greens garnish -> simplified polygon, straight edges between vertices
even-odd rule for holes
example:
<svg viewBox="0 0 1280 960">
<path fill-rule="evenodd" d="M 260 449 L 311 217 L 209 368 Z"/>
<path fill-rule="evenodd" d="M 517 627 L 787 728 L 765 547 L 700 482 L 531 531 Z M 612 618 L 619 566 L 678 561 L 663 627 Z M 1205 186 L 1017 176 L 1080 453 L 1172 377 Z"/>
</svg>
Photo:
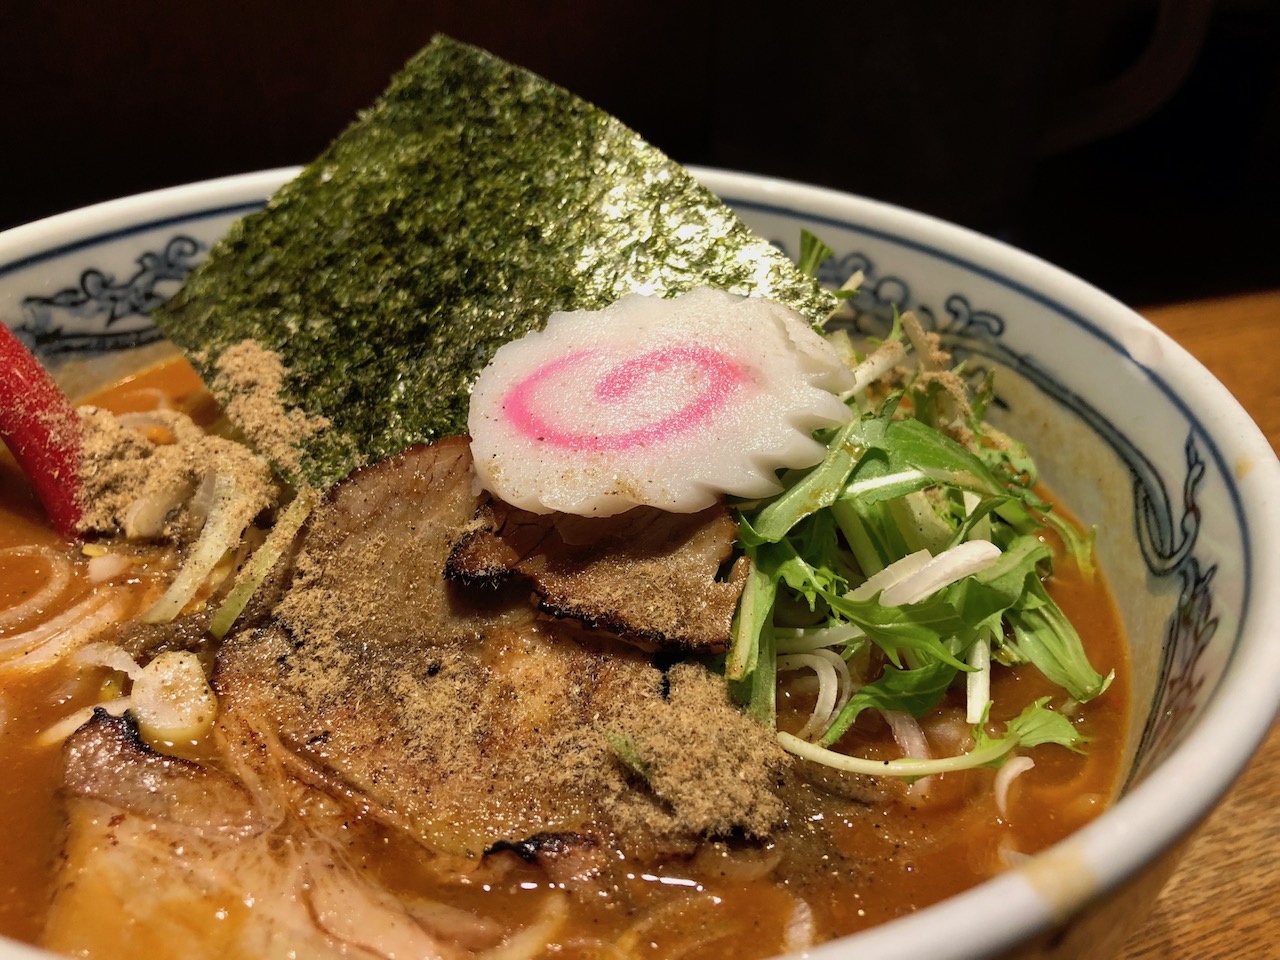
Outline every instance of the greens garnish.
<svg viewBox="0 0 1280 960">
<path fill-rule="evenodd" d="M 861 674 L 807 739 L 779 732 L 783 746 L 800 756 L 846 770 L 910 777 L 1000 763 L 1016 748 L 1052 743 L 1076 750 L 1084 739 L 1069 720 L 1040 699 L 1007 724 L 1003 736 L 993 737 L 986 726 L 992 665 L 1030 664 L 1063 690 L 1063 701 L 1087 702 L 1111 683 L 1090 664 L 1080 637 L 1043 585 L 1055 562 L 1046 532 L 1063 542 L 1065 555 L 1087 577 L 1093 576 L 1092 539 L 1055 514 L 1036 490 L 1037 471 L 1025 448 L 985 424 L 983 416 L 994 391 L 989 376 L 970 397 L 957 388 L 963 370 L 945 368 L 946 358 L 911 315 L 904 315 L 870 356 L 848 356 L 860 383 L 846 399 L 855 416 L 846 426 L 825 431 L 826 455 L 816 467 L 783 475 L 784 492 L 763 503 L 739 505 L 739 542 L 752 563 L 724 668 L 751 715 L 774 725 L 777 655 L 787 655 L 786 667 L 817 661 L 793 654 L 816 651 L 860 664 Z M 850 757 L 834 749 L 865 710 L 920 718 L 936 709 L 953 687 L 964 688 L 975 747 L 959 757 L 879 761 Z M 812 274 L 831 250 L 808 235 L 802 240 L 801 268 Z M 914 354 L 915 371 L 903 374 L 899 361 Z M 817 662 L 831 684 L 835 673 Z"/>
<path fill-rule="evenodd" d="M 1066 717 L 1047 708 L 1048 698 L 1041 698 L 1029 705 L 1018 717 L 1006 724 L 1004 737 L 989 736 L 981 724 L 974 728 L 975 747 L 967 753 L 944 758 L 930 759 L 905 758 L 894 760 L 876 760 L 853 757 L 832 751 L 785 733 L 779 733 L 779 740 L 786 749 L 802 758 L 850 772 L 881 776 L 888 775 L 916 778 L 985 766 L 1000 766 L 1017 747 L 1028 748 L 1051 743 L 1077 751 L 1087 740 Z"/>
</svg>

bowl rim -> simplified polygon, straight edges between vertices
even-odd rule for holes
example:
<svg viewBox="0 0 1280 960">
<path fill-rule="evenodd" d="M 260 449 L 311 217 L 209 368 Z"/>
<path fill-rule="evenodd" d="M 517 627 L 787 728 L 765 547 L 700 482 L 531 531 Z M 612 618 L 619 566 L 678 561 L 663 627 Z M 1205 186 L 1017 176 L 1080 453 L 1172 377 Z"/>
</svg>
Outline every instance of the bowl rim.
<svg viewBox="0 0 1280 960">
<path fill-rule="evenodd" d="M 1043 932 L 1136 874 L 1192 831 L 1228 790 L 1268 732 L 1280 706 L 1280 642 L 1270 642 L 1280 615 L 1280 592 L 1257 589 L 1244 594 L 1236 644 L 1203 711 L 1164 760 L 1097 819 L 1033 859 L 1081 873 L 1049 902 L 1032 882 L 1026 868 L 1017 868 L 915 913 L 811 949 L 807 955 L 825 960 L 864 955 L 888 958 L 924 955 L 955 960 L 991 955 Z M 1264 552 L 1259 545 L 1280 539 L 1280 463 L 1267 440 L 1227 389 L 1180 346 L 1136 313 L 1083 280 L 1024 251 L 938 218 L 849 193 L 767 176 L 692 165 L 690 172 L 713 192 L 731 203 L 856 229 L 945 258 L 986 277 L 1012 283 L 1022 292 L 1067 308 L 1084 321 L 1092 333 L 1143 370 L 1193 421 L 1212 421 L 1214 450 L 1232 493 L 1253 565 L 1249 584 L 1280 584 L 1280 551 Z M 300 167 L 282 167 L 168 187 L 77 209 L 0 232 L 0 278 L 45 260 L 134 234 L 192 220 L 245 213 L 261 208 L 275 188 L 298 173 Z M 0 938 L 0 956 L 48 956 L 16 942 Z"/>
</svg>

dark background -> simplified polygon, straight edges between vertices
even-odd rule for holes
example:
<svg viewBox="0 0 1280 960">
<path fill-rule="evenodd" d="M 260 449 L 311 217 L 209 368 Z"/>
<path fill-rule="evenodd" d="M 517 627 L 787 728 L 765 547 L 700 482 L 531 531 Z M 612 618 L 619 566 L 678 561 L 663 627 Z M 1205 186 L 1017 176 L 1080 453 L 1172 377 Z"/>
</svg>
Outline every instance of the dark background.
<svg viewBox="0 0 1280 960">
<path fill-rule="evenodd" d="M 362 3 L 225 0 L 159 4 L 0 0 L 0 88 L 7 114 L 0 140 L 0 228 L 133 192 L 249 170 L 306 162 L 382 89 L 391 73 L 438 30 L 475 43 L 553 79 L 616 114 L 678 160 L 813 181 L 923 210 L 1003 238 L 1059 264 L 1139 305 L 1280 286 L 1280 3 L 1257 0 L 888 0 L 842 3 L 631 3 L 366 0 Z"/>
</svg>

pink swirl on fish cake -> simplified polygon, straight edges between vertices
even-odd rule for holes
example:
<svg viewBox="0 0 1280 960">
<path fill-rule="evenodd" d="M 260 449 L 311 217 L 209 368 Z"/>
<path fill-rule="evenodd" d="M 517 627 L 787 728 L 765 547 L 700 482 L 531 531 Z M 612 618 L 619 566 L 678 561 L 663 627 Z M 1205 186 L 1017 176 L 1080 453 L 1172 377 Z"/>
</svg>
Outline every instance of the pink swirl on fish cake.
<svg viewBox="0 0 1280 960">
<path fill-rule="evenodd" d="M 698 344 L 665 346 L 628 359 L 606 371 L 593 385 L 595 398 L 603 402 L 624 404 L 641 394 L 649 379 L 678 365 L 690 365 L 699 369 L 706 379 L 699 394 L 679 409 L 647 425 L 616 434 L 586 433 L 562 428 L 537 408 L 536 391 L 545 380 L 606 353 L 600 349 L 579 351 L 549 362 L 513 386 L 504 396 L 502 409 L 516 431 L 526 437 L 564 449 L 582 451 L 621 451 L 668 441 L 694 430 L 723 408 L 738 389 L 752 381 L 749 371 L 715 349 Z"/>
</svg>

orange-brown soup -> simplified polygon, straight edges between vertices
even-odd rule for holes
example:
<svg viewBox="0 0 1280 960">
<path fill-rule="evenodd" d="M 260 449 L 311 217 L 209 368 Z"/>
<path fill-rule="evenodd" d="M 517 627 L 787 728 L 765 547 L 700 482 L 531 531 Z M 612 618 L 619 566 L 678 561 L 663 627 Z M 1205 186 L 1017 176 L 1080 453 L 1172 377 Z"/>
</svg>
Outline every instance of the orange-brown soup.
<svg viewBox="0 0 1280 960">
<path fill-rule="evenodd" d="M 835 844 L 860 866 L 832 873 L 822 862 L 800 866 L 813 881 L 802 884 L 820 939 L 854 932 L 919 909 L 988 879 L 1023 855 L 1040 851 L 1091 821 L 1111 799 L 1121 763 L 1129 691 L 1126 654 L 1115 604 L 1101 579 L 1087 580 L 1064 564 L 1048 586 L 1083 638 L 1092 662 L 1117 675 L 1107 692 L 1079 708 L 1077 724 L 1091 740 L 1082 755 L 1052 745 L 1034 749 L 1035 766 L 1013 782 L 1005 815 L 998 810 L 991 790 L 996 771 L 985 769 L 936 777 L 922 797 L 893 784 L 894 801 L 856 816 L 833 816 L 824 824 Z M 776 882 L 768 870 L 770 852 L 710 845 L 694 858 L 631 874 L 627 910 L 607 896 L 573 902 L 573 920 L 545 952 L 562 956 L 749 957 L 783 952 L 795 905 L 794 890 Z M 39 743 L 39 734 L 78 709 L 105 698 L 106 671 L 62 665 L 35 673 L 0 672 L 0 838 L 6 866 L 0 873 L 0 934 L 38 943 L 58 864 L 62 811 L 58 794 L 60 743 Z M 352 858 L 395 893 L 412 893 L 490 917 L 512 932 L 532 922 L 552 885 L 537 866 L 511 861 L 500 871 L 477 870 L 470 881 L 454 872 L 445 882 L 411 842 L 357 817 L 350 824 Z M 80 545 L 64 544 L 48 529 L 38 503 L 12 462 L 0 460 L 0 612 L 40 590 L 48 573 L 32 556 L 4 556 L 9 548 L 41 544 L 75 559 L 75 582 L 39 618 L 52 618 L 92 591 Z M 89 399 L 115 413 L 150 409 L 161 395 L 176 408 L 207 418 L 212 403 L 187 363 L 174 360 Z M 1056 693 L 1035 669 L 997 670 L 992 695 L 1000 710 L 991 720 L 1007 720 L 1038 697 Z M 134 591 L 137 610 L 155 590 L 147 572 L 173 562 L 159 553 L 140 562 L 113 586 Z M 892 740 L 876 722 L 860 722 L 850 735 L 863 755 L 894 757 Z M 795 728 L 809 707 L 784 689 L 780 696 L 780 725 Z M 135 956 L 150 948 L 145 931 L 118 931 L 119 956 Z M 958 699 L 943 712 L 952 714 L 926 730 L 962 725 L 964 708 Z"/>
</svg>

